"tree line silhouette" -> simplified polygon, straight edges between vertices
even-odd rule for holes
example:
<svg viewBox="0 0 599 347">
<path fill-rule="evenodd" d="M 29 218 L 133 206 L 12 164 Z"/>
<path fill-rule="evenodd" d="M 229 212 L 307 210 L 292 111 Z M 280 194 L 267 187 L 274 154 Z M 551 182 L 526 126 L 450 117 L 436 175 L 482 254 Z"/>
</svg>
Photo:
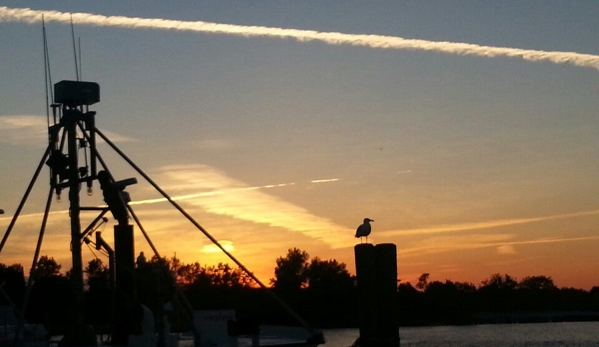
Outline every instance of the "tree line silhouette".
<svg viewBox="0 0 599 347">
<path fill-rule="evenodd" d="M 429 281 L 430 274 L 424 273 L 415 284 L 398 282 L 397 300 L 388 304 L 398 306 L 400 326 L 443 324 L 459 324 L 561 320 L 599 320 L 599 286 L 588 291 L 572 288 L 558 288 L 549 276 L 531 276 L 518 280 L 506 274 L 493 274 L 476 286 L 468 282 Z M 242 270 L 226 264 L 203 266 L 197 262 L 186 264 L 175 258 L 154 258 L 136 268 L 137 300 L 159 314 L 165 304 L 170 303 L 176 307 L 183 305 L 174 294 L 179 287 L 195 310 L 236 309 L 238 319 L 265 324 L 294 324 L 290 317 L 268 296 L 264 289 L 258 288 Z M 359 300 L 355 277 L 348 272 L 346 265 L 335 260 L 323 260 L 318 257 L 311 258 L 307 252 L 294 247 L 277 259 L 273 277 L 270 281 L 271 288 L 301 316 L 311 324 L 322 328 L 357 327 L 357 308 Z M 71 289 L 68 272 L 61 273 L 62 266 L 50 257 L 42 255 L 31 275 L 34 280 L 25 314 L 27 322 L 45 324 L 51 334 L 62 334 L 67 329 Z M 113 295 L 109 269 L 99 258 L 90 261 L 85 269 L 86 276 L 85 303 L 87 324 L 95 325 L 100 331 L 110 324 Z M 26 279 L 21 264 L 7 265 L 0 263 L 0 305 L 10 305 L 21 311 L 26 291 Z M 190 322 L 183 313 L 171 318 L 175 330 L 188 330 Z"/>
</svg>

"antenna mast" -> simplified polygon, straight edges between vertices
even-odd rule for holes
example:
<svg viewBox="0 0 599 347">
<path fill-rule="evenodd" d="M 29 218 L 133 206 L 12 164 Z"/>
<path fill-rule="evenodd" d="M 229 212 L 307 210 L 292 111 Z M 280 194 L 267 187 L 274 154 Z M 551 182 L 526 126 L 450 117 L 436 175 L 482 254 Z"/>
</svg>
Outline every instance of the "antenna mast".
<svg viewBox="0 0 599 347">
<path fill-rule="evenodd" d="M 77 52 L 75 40 L 74 30 L 72 14 L 71 15 L 70 20 L 71 28 L 72 40 L 74 59 L 76 76 L 76 80 L 79 81 L 80 81 L 79 69 L 78 64 Z"/>
</svg>

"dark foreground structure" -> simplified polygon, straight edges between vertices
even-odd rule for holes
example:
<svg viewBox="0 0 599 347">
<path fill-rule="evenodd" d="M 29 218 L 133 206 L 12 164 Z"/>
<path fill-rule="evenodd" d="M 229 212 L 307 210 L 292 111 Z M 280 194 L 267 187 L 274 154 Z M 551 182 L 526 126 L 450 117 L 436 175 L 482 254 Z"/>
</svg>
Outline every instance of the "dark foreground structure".
<svg viewBox="0 0 599 347">
<path fill-rule="evenodd" d="M 398 328 L 398 318 L 397 305 L 389 304 L 396 301 L 397 293 L 397 266 L 396 245 L 392 244 L 359 244 L 354 247 L 359 301 L 359 328 L 360 334 L 359 347 L 399 347 L 400 343 Z"/>
</svg>

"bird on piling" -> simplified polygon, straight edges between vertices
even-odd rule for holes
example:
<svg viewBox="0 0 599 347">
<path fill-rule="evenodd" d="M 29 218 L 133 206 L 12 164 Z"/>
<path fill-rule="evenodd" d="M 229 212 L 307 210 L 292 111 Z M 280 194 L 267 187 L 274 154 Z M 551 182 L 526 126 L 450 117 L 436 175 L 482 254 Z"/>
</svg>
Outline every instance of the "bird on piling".
<svg viewBox="0 0 599 347">
<path fill-rule="evenodd" d="M 356 232 L 355 237 L 360 239 L 362 242 L 362 237 L 366 237 L 366 242 L 368 242 L 367 238 L 369 234 L 370 236 L 371 231 L 371 227 L 370 222 L 374 222 L 375 221 L 368 218 L 364 218 L 363 223 L 357 228 Z"/>
</svg>

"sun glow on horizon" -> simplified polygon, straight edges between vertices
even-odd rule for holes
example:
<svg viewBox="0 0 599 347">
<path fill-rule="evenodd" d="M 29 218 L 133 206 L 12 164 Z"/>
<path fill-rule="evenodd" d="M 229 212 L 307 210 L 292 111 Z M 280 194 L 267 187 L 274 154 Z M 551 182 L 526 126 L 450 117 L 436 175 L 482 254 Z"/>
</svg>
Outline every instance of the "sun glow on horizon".
<svg viewBox="0 0 599 347">
<path fill-rule="evenodd" d="M 208 253 L 219 253 L 223 251 L 217 246 L 218 245 L 213 244 L 209 244 L 202 247 L 201 252 Z M 219 243 L 226 251 L 230 252 L 235 250 L 235 248 L 232 241 L 226 240 L 220 240 Z"/>
</svg>

